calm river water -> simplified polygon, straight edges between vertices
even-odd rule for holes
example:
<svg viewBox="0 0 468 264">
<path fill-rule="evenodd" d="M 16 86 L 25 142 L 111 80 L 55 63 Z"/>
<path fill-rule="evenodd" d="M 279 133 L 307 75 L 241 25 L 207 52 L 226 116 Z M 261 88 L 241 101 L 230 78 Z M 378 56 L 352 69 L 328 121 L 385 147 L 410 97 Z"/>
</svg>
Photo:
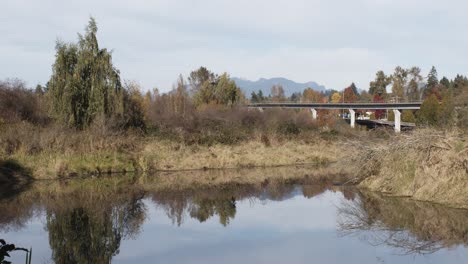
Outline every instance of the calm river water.
<svg viewBox="0 0 468 264">
<path fill-rule="evenodd" d="M 11 243 L 32 249 L 32 263 L 248 263 L 446 263 L 468 263 L 468 211 L 448 208 L 434 204 L 417 202 L 401 198 L 386 198 L 374 193 L 366 193 L 350 187 L 339 187 L 322 184 L 301 185 L 293 184 L 280 184 L 266 181 L 262 184 L 252 185 L 244 184 L 187 190 L 152 190 L 139 180 L 124 182 L 96 179 L 91 189 L 75 180 L 63 182 L 48 182 L 26 186 L 11 195 L 5 191 L 0 196 L 0 237 Z M 4 258 L 13 263 L 24 263 L 25 252 L 10 252 L 11 258 Z"/>
</svg>

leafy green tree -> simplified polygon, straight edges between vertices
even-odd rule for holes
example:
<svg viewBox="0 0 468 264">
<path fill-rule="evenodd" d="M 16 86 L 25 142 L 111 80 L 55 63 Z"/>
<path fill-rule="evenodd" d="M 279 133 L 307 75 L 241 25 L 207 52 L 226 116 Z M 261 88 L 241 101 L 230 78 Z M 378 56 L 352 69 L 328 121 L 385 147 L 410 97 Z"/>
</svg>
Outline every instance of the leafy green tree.
<svg viewBox="0 0 468 264">
<path fill-rule="evenodd" d="M 217 83 L 215 81 L 211 82 L 207 81 L 202 84 L 202 85 L 193 95 L 195 105 L 198 106 L 205 104 L 208 104 L 215 101 L 215 91 Z"/>
<path fill-rule="evenodd" d="M 398 97 L 399 100 L 403 100 L 406 96 L 405 95 L 405 88 L 407 85 L 408 74 L 408 70 L 401 68 L 403 67 L 397 66 L 394 71 L 393 75 L 392 76 L 392 81 L 393 85 L 392 86 L 392 95 Z"/>
<path fill-rule="evenodd" d="M 419 88 L 419 83 L 422 81 L 421 70 L 419 67 L 411 67 L 408 72 L 410 81 L 409 82 L 408 87 L 406 93 L 407 99 L 410 101 L 417 101 L 421 99 Z"/>
<path fill-rule="evenodd" d="M 106 49 L 100 49 L 97 40 L 97 25 L 95 19 L 91 18 L 85 31 L 84 35 L 79 34 L 79 39 L 78 44 L 68 44 L 61 42 L 57 42 L 56 47 L 56 58 L 53 68 L 53 72 L 48 85 L 48 94 L 52 102 L 51 109 L 54 116 L 72 126 L 78 128 L 83 128 L 89 125 L 97 115 L 103 114 L 107 117 L 124 112 L 123 105 L 123 95 L 119 72 L 112 64 L 112 54 Z"/>
<path fill-rule="evenodd" d="M 231 106 L 241 101 L 244 96 L 240 89 L 233 80 L 231 80 L 229 75 L 226 72 L 219 77 L 215 90 L 215 99 L 218 104 L 226 105 Z"/>
<path fill-rule="evenodd" d="M 448 126 L 452 125 L 453 115 L 455 107 L 454 105 L 453 98 L 451 93 L 444 93 L 441 104 L 440 105 L 438 111 L 438 122 L 439 126 Z"/>
<path fill-rule="evenodd" d="M 391 76 L 387 76 L 383 71 L 378 71 L 376 74 L 375 80 L 370 82 L 369 94 L 376 95 L 383 97 L 386 95 L 386 88 L 391 82 Z"/>
<path fill-rule="evenodd" d="M 213 80 L 209 79 L 204 82 L 199 89 L 195 92 L 194 97 L 195 104 L 198 106 L 205 104 L 213 103 L 222 105 L 231 106 L 236 104 L 241 101 L 245 97 L 240 89 L 233 80 L 231 80 L 228 74 L 225 73 Z"/>
<path fill-rule="evenodd" d="M 438 124 L 439 113 L 439 109 L 440 107 L 439 102 L 434 94 L 433 94 L 424 100 L 418 113 L 418 120 L 417 118 L 418 123 L 425 125 L 434 126 Z"/>
<path fill-rule="evenodd" d="M 122 116 L 120 126 L 124 128 L 136 127 L 137 128 L 145 129 L 146 126 L 145 121 L 145 110 L 144 103 L 145 99 L 142 94 L 140 86 L 135 82 L 131 81 L 125 83 L 124 98 L 124 105 L 125 111 Z"/>
<path fill-rule="evenodd" d="M 215 74 L 210 71 L 206 68 L 202 66 L 200 68 L 191 72 L 188 78 L 189 84 L 190 84 L 192 93 L 197 93 L 204 86 L 206 82 L 211 82 L 209 83 L 215 82 L 216 78 Z"/>
<path fill-rule="evenodd" d="M 401 121 L 406 122 L 415 123 L 416 121 L 416 119 L 414 115 L 412 110 L 403 110 L 401 116 Z"/>
</svg>

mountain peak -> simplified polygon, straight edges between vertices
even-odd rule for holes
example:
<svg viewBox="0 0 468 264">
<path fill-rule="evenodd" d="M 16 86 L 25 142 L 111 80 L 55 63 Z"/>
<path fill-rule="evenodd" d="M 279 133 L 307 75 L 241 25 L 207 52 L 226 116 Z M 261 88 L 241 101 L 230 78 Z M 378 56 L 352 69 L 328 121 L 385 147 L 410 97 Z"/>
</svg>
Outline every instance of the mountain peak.
<svg viewBox="0 0 468 264">
<path fill-rule="evenodd" d="M 282 85 L 286 96 L 290 96 L 294 93 L 298 92 L 302 93 L 305 88 L 311 88 L 317 91 L 325 91 L 327 87 L 320 85 L 313 81 L 311 81 L 304 83 L 299 83 L 283 77 L 265 78 L 261 78 L 256 81 L 250 81 L 250 80 L 233 77 L 232 80 L 236 82 L 236 85 L 240 87 L 246 96 L 250 96 L 253 91 L 257 92 L 260 90 L 266 95 L 270 94 L 271 87 L 274 85 Z"/>
</svg>

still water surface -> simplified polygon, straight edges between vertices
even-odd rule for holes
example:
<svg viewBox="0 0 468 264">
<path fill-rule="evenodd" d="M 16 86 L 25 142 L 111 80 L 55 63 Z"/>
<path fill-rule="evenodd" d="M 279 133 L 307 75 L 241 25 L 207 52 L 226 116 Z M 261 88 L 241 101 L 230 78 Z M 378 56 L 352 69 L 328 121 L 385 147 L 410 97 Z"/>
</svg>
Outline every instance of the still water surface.
<svg viewBox="0 0 468 264">
<path fill-rule="evenodd" d="M 337 187 L 324 184 L 299 185 L 268 182 L 256 185 L 240 185 L 188 190 L 152 190 L 134 182 L 126 187 L 107 181 L 95 180 L 94 192 L 99 189 L 101 194 L 96 194 L 78 184 L 71 182 L 29 186 L 20 193 L 0 196 L 0 237 L 15 245 L 34 249 L 31 263 L 263 263 L 468 263 L 468 211 L 447 208 L 442 206 L 399 198 L 390 198 L 364 192 L 348 187 Z M 8 259 L 14 263 L 24 263 L 24 253 L 14 251 Z M 59 195 L 49 188 L 62 190 Z"/>
</svg>

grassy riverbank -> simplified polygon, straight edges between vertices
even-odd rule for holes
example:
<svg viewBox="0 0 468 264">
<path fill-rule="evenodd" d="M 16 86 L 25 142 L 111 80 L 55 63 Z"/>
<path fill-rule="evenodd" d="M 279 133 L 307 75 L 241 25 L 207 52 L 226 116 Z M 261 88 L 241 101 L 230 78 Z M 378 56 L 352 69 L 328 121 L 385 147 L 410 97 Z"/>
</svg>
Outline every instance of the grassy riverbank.
<svg viewBox="0 0 468 264">
<path fill-rule="evenodd" d="M 429 201 L 461 208 L 468 208 L 468 140 L 466 132 L 454 129 L 449 131 L 429 129 L 420 129 L 396 136 L 392 131 L 352 131 L 348 130 L 321 132 L 317 130 L 308 130 L 296 135 L 287 135 L 276 133 L 265 134 L 252 132 L 249 139 L 240 140 L 234 144 L 215 142 L 207 144 L 193 143 L 159 134 L 146 134 L 128 131 L 124 133 L 96 129 L 81 131 L 71 131 L 60 129 L 48 129 L 22 124 L 2 131 L 2 150 L 15 149 L 9 155 L 3 154 L 2 177 L 1 181 L 15 186 L 36 179 L 56 179 L 80 176 L 98 176 L 103 174 L 129 172 L 152 173 L 160 171 L 179 171 L 178 176 L 157 183 L 178 189 L 190 186 L 209 186 L 216 182 L 223 184 L 236 183 L 260 183 L 267 178 L 254 176 L 250 173 L 244 173 L 241 179 L 215 176 L 224 175 L 221 170 L 199 175 L 192 170 L 255 168 L 255 167 L 272 167 L 274 172 L 278 166 L 308 164 L 315 165 L 314 169 L 303 171 L 302 176 L 320 173 L 322 178 L 333 179 L 336 175 L 340 175 L 340 183 L 353 183 L 365 188 L 390 195 L 411 197 L 416 200 Z M 297 176 L 284 174 L 281 179 L 286 180 L 298 180 Z"/>
<path fill-rule="evenodd" d="M 468 208 L 468 135 L 463 130 L 442 131 L 424 129 L 393 137 L 387 141 L 376 144 L 360 145 L 359 150 L 360 155 L 353 156 L 355 164 L 362 164 L 354 171 L 361 187 L 395 196 L 407 196 L 417 200 L 436 202 L 460 208 Z"/>
<path fill-rule="evenodd" d="M 291 136 L 274 133 L 251 133 L 250 138 L 231 144 L 223 143 L 219 140 L 208 144 L 186 142 L 177 138 L 159 134 L 146 134 L 133 131 L 119 132 L 103 130 L 96 128 L 84 131 L 68 130 L 61 128 L 43 128 L 26 124 L 20 124 L 3 129 L 0 142 L 3 152 L 3 160 L 9 160 L 16 163 L 29 170 L 32 178 L 37 179 L 51 179 L 74 176 L 99 175 L 112 173 L 133 172 L 175 171 L 182 170 L 215 169 L 264 167 L 305 164 L 325 165 L 342 159 L 344 153 L 341 147 L 336 133 L 310 131 L 297 135 Z"/>
</svg>

